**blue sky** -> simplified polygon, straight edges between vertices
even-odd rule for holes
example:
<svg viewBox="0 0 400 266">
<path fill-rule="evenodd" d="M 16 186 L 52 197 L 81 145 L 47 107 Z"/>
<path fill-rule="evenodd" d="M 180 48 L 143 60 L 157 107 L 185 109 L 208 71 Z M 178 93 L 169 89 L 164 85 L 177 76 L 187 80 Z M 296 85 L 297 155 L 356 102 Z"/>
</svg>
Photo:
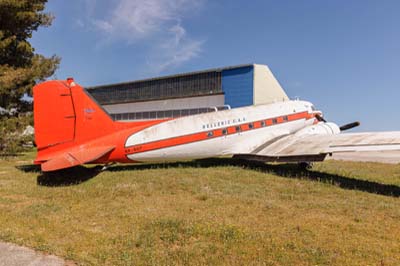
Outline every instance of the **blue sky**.
<svg viewBox="0 0 400 266">
<path fill-rule="evenodd" d="M 354 0 L 350 1 L 288 0 L 221 1 L 201 0 L 82 0 L 56 1 L 48 2 L 47 11 L 56 15 L 52 27 L 41 29 L 33 35 L 32 42 L 37 52 L 49 56 L 55 54 L 63 58 L 56 76 L 60 80 L 72 75 L 77 82 L 84 86 L 104 84 L 231 65 L 250 63 L 267 64 L 275 75 L 289 96 L 311 101 L 324 112 L 326 118 L 339 124 L 360 120 L 363 124 L 357 131 L 400 130 L 399 106 L 400 102 L 400 0 Z"/>
</svg>

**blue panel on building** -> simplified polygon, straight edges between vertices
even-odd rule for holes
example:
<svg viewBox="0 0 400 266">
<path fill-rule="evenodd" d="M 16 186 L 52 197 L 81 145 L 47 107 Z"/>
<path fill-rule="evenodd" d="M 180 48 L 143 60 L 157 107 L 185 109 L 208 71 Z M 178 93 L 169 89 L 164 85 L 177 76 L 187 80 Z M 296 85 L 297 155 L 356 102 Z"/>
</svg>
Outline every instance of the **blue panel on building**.
<svg viewBox="0 0 400 266">
<path fill-rule="evenodd" d="M 250 66 L 246 67 L 224 70 L 222 72 L 222 89 L 225 95 L 225 104 L 229 105 L 233 108 L 246 106 L 253 105 L 253 78 L 254 66 Z"/>
</svg>

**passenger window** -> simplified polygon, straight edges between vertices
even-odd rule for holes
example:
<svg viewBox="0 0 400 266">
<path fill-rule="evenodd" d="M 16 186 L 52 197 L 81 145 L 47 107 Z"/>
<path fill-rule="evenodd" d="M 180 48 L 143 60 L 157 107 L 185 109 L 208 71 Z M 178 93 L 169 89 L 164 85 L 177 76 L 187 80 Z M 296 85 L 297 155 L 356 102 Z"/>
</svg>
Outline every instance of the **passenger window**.
<svg viewBox="0 0 400 266">
<path fill-rule="evenodd" d="M 222 133 L 223 135 L 227 135 L 228 132 L 226 128 L 224 128 L 223 130 L 222 128 Z"/>
<path fill-rule="evenodd" d="M 284 122 L 287 122 L 288 120 L 288 116 L 284 116 L 283 119 Z"/>
<path fill-rule="evenodd" d="M 249 123 L 248 125 L 249 129 L 253 129 L 254 128 L 254 124 L 253 123 Z"/>
<path fill-rule="evenodd" d="M 207 133 L 207 137 L 212 137 L 214 135 L 213 132 L 214 131 L 211 131 Z"/>
<path fill-rule="evenodd" d="M 236 132 L 240 132 L 241 131 L 241 127 L 240 126 L 236 126 L 235 128 Z"/>
<path fill-rule="evenodd" d="M 274 119 L 272 119 L 272 124 L 277 124 L 278 122 L 276 118 Z"/>
<path fill-rule="evenodd" d="M 261 127 L 265 127 L 266 125 L 265 121 L 261 121 Z"/>
</svg>

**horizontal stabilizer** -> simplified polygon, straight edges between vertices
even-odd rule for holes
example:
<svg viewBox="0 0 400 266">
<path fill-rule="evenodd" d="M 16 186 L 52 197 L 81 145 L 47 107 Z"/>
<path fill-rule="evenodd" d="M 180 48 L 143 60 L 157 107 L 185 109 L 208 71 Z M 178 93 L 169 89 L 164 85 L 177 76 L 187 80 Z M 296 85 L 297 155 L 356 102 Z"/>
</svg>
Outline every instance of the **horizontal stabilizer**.
<svg viewBox="0 0 400 266">
<path fill-rule="evenodd" d="M 58 170 L 83 164 L 92 162 L 104 156 L 116 148 L 113 146 L 111 147 L 97 147 L 73 150 L 58 154 L 56 157 L 52 158 L 41 165 L 42 170 L 43 172 L 52 171 Z"/>
</svg>

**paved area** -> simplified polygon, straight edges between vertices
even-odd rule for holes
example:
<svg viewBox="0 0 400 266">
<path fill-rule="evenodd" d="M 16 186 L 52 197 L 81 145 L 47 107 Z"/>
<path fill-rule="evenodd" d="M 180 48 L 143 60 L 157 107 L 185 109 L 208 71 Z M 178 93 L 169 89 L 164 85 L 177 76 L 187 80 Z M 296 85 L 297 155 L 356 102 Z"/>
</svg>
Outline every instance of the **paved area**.
<svg viewBox="0 0 400 266">
<path fill-rule="evenodd" d="M 400 163 L 400 151 L 387 151 L 383 152 L 359 152 L 337 153 L 335 154 L 331 157 L 327 157 L 327 159 L 332 159 L 350 161 L 374 162 L 377 162 L 395 164 Z"/>
<path fill-rule="evenodd" d="M 24 247 L 18 246 L 13 244 L 5 243 L 0 242 L 0 266 L 62 266 L 69 265 L 62 259 L 52 255 L 46 255 L 38 253 L 31 249 Z M 74 264 L 69 264 L 70 265 Z"/>
</svg>

